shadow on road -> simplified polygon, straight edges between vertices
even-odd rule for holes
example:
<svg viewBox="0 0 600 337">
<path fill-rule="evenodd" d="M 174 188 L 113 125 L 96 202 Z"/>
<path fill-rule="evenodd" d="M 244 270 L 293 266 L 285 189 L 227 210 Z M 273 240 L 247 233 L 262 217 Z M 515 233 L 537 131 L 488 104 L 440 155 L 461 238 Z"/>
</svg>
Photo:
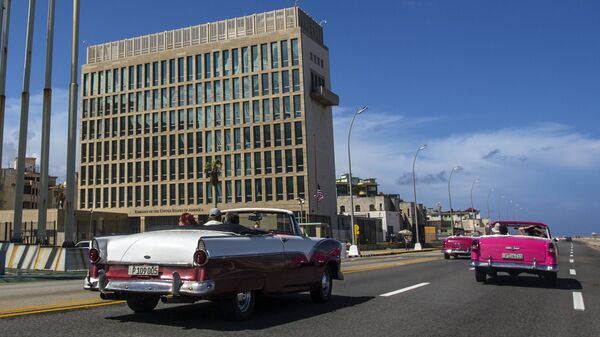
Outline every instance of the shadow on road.
<svg viewBox="0 0 600 337">
<path fill-rule="evenodd" d="M 542 288 L 566 290 L 575 290 L 582 289 L 582 285 L 578 280 L 570 278 L 558 278 L 555 285 L 551 285 L 544 279 L 536 276 L 524 275 L 517 276 L 515 277 L 507 275 L 497 275 L 499 276 L 487 278 L 487 284 L 499 286 L 516 286 L 521 287 Z"/>
<path fill-rule="evenodd" d="M 196 304 L 173 307 L 164 306 L 149 314 L 136 314 L 108 317 L 106 319 L 127 323 L 131 322 L 172 326 L 187 329 L 203 329 L 224 331 L 258 330 L 289 323 L 351 307 L 364 303 L 375 297 L 368 297 L 332 296 L 329 302 L 317 304 L 313 303 L 307 294 L 296 294 L 283 296 L 258 298 L 256 304 L 252 318 L 246 321 L 236 322 L 227 320 L 221 312 L 218 303 L 202 302 Z"/>
</svg>

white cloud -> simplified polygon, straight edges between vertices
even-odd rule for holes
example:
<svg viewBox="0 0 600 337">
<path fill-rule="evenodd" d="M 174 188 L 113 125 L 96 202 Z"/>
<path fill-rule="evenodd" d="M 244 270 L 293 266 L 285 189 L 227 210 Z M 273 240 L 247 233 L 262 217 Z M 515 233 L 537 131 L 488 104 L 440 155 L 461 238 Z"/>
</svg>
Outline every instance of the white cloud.
<svg viewBox="0 0 600 337">
<path fill-rule="evenodd" d="M 67 144 L 68 100 L 68 90 L 60 89 L 53 89 L 52 96 L 50 147 L 49 174 L 59 177 L 59 181 L 64 181 L 66 172 Z M 6 103 L 2 166 L 5 167 L 12 164 L 17 155 L 21 104 L 20 98 L 8 97 Z M 43 95 L 40 93 L 35 93 L 30 98 L 28 131 L 26 155 L 38 158 L 37 165 L 40 165 L 39 160 L 41 152 L 42 126 L 42 117 Z"/>
</svg>

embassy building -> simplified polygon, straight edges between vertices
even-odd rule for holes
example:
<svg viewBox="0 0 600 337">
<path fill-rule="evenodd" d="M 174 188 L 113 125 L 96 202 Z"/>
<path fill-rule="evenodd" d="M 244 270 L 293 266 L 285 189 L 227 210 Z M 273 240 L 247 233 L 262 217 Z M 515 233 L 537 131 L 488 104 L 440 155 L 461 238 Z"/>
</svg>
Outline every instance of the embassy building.
<svg viewBox="0 0 600 337">
<path fill-rule="evenodd" d="M 288 8 L 106 43 L 87 47 L 87 62 L 82 66 L 80 143 L 79 208 L 126 213 L 142 231 L 156 225 L 173 222 L 180 213 L 207 214 L 216 201 L 221 209 L 244 207 L 273 207 L 305 212 L 303 222 L 334 223 L 336 211 L 332 108 L 340 100 L 331 90 L 328 48 L 324 44 L 322 27 L 298 7 Z M 206 164 L 219 160 L 222 164 L 216 194 L 204 170 Z"/>
</svg>

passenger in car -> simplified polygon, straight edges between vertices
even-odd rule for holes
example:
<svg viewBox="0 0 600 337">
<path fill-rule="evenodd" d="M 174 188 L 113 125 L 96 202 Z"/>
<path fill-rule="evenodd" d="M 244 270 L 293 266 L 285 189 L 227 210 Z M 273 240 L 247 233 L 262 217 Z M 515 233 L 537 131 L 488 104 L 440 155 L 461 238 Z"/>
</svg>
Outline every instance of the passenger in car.
<svg viewBox="0 0 600 337">
<path fill-rule="evenodd" d="M 178 225 L 181 226 L 186 226 L 190 225 L 189 220 L 190 220 L 189 215 L 190 217 L 190 213 L 185 212 L 184 214 L 183 212 L 179 218 Z"/>
<path fill-rule="evenodd" d="M 261 230 L 251 229 L 245 227 L 240 224 L 239 214 L 235 212 L 228 212 L 225 217 L 224 222 L 220 224 L 210 225 L 207 229 L 234 233 L 244 235 L 257 235 L 266 234 L 267 232 Z"/>
<path fill-rule="evenodd" d="M 206 226 L 219 225 L 223 224 L 221 211 L 217 208 L 214 208 L 209 211 L 209 215 L 208 220 L 204 225 Z"/>
</svg>

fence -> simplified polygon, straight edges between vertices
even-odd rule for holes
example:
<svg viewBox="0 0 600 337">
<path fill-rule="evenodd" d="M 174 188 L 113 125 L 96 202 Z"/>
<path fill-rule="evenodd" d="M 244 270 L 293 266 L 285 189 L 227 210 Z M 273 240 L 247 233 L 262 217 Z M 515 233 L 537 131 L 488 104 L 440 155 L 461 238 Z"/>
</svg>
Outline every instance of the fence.
<svg viewBox="0 0 600 337">
<path fill-rule="evenodd" d="M 21 238 L 21 242 L 27 244 L 33 244 L 37 243 L 38 223 L 33 221 L 29 222 L 23 222 L 21 228 L 22 232 Z M 56 245 L 57 243 L 57 225 L 56 221 L 51 221 L 46 223 L 46 240 L 45 240 L 47 244 Z M 2 222 L 0 226 L 3 230 L 3 241 L 9 242 L 13 239 L 13 222 Z"/>
</svg>

